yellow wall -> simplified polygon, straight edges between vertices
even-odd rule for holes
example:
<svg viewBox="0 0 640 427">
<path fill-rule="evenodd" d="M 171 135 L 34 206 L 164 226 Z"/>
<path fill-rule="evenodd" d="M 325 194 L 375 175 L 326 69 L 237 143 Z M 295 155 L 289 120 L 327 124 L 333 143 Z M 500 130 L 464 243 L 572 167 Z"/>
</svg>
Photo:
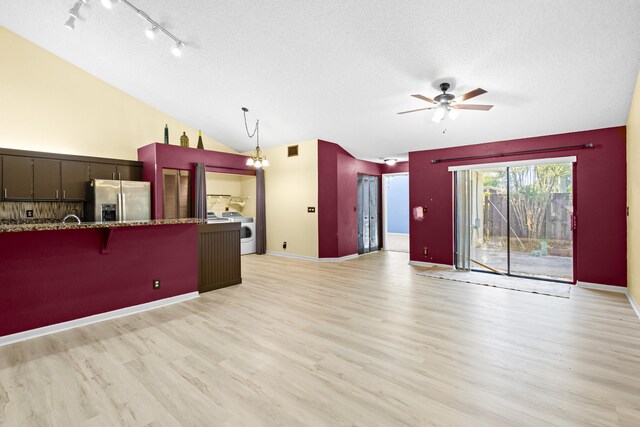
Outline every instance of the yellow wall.
<svg viewBox="0 0 640 427">
<path fill-rule="evenodd" d="M 45 50 L 0 26 L 0 51 L 3 55 L 0 70 L 0 147 L 92 156 L 137 160 L 137 148 L 152 142 L 163 141 L 164 124 L 169 124 L 171 143 L 177 144 L 182 131 L 186 131 L 195 147 L 198 131 L 130 96 Z M 219 151 L 236 152 L 216 141 L 203 135 L 205 148 Z"/>
<path fill-rule="evenodd" d="M 318 176 L 317 139 L 299 143 L 299 156 L 287 158 L 287 145 L 265 149 L 270 165 L 265 170 L 265 185 L 267 240 L 267 250 L 316 258 L 318 257 L 318 220 L 317 213 L 307 213 L 307 207 L 317 207 L 318 197 Z M 286 240 L 288 249 L 283 250 L 282 245 Z"/>
<path fill-rule="evenodd" d="M 254 217 L 255 219 L 256 213 L 256 176 L 241 176 L 241 195 L 248 198 L 245 200 L 245 204 L 242 210 L 242 214 L 245 216 Z"/>
<path fill-rule="evenodd" d="M 640 170 L 638 166 L 640 163 L 640 74 L 639 74 L 631 107 L 627 125 L 627 181 L 628 203 L 630 215 L 627 220 L 627 241 L 628 249 L 627 253 L 628 263 L 628 289 L 636 301 L 640 304 Z"/>
<path fill-rule="evenodd" d="M 228 195 L 241 196 L 245 197 L 244 205 L 240 205 L 236 203 L 230 203 L 230 199 L 226 197 L 207 197 L 208 211 L 213 211 L 218 215 L 227 210 L 240 212 L 245 216 L 255 217 L 256 207 L 256 180 L 255 176 L 249 176 L 234 174 L 206 172 L 207 195 Z"/>
</svg>

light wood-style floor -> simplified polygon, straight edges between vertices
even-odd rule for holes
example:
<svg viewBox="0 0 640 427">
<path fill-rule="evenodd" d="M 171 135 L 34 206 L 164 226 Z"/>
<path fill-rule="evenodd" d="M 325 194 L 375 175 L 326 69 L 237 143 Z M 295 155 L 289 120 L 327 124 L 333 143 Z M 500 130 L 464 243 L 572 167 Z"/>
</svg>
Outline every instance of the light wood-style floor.
<svg viewBox="0 0 640 427">
<path fill-rule="evenodd" d="M 317 263 L 267 256 L 243 256 L 244 284 L 203 295 L 196 300 L 0 348 L 0 424 L 8 426 L 56 425 L 67 426 L 167 425 L 172 426 L 339 425 L 387 426 L 450 425 L 473 426 L 529 425 L 541 426 L 640 425 L 640 324 L 624 295 L 577 289 L 566 299 L 420 277 L 407 263 L 407 253 L 375 253 L 339 264 Z"/>
</svg>

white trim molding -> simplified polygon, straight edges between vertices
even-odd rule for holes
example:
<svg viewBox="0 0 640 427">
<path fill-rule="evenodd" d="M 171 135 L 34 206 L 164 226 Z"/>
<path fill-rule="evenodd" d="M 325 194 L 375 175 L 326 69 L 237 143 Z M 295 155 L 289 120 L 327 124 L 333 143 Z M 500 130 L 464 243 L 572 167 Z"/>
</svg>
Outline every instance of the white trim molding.
<svg viewBox="0 0 640 427">
<path fill-rule="evenodd" d="M 640 319 L 640 305 L 635 299 L 627 287 L 607 285 L 594 283 L 585 282 L 577 281 L 576 286 L 587 289 L 598 290 L 618 293 L 622 293 L 626 295 L 632 308 L 638 317 Z"/>
<path fill-rule="evenodd" d="M 321 262 L 319 263 L 328 262 L 340 262 L 352 259 L 359 257 L 359 254 L 352 254 L 341 257 L 329 258 L 323 258 L 306 256 L 289 253 L 284 252 L 272 251 L 265 252 L 269 255 L 297 259 L 314 262 Z"/>
<path fill-rule="evenodd" d="M 425 267 L 440 267 L 452 269 L 455 267 L 452 265 L 443 264 L 427 262 L 410 260 L 408 264 L 412 266 Z"/>
<path fill-rule="evenodd" d="M 626 293 L 626 287 L 609 285 L 594 283 L 579 281 L 577 281 L 576 286 L 587 289 L 599 290 L 613 292 L 622 293 Z"/>
<path fill-rule="evenodd" d="M 638 317 L 639 319 L 640 317 L 640 305 L 635 299 L 631 293 L 627 288 L 626 290 L 626 294 L 633 309 Z"/>
<path fill-rule="evenodd" d="M 198 291 L 185 294 L 179 295 L 163 299 L 102 313 L 34 329 L 0 337 L 0 347 L 6 345 L 42 336 L 64 331 L 75 328 L 122 317 L 190 300 L 199 297 Z"/>
<path fill-rule="evenodd" d="M 473 170 L 502 167 L 510 167 L 536 165 L 562 163 L 574 163 L 578 160 L 576 156 L 567 156 L 569 157 L 546 158 L 521 161 L 504 162 L 476 164 L 471 165 L 451 166 L 447 168 L 449 172 L 465 170 Z"/>
</svg>

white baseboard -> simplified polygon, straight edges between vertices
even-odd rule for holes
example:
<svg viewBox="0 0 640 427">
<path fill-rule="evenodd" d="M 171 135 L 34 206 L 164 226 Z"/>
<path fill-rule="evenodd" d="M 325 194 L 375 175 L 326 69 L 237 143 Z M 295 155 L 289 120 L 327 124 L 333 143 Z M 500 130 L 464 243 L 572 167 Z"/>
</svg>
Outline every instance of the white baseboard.
<svg viewBox="0 0 640 427">
<path fill-rule="evenodd" d="M 585 282 L 578 281 L 576 285 L 581 288 L 597 290 L 619 293 L 622 293 L 626 295 L 636 315 L 640 318 L 640 306 L 633 296 L 629 291 L 627 287 L 616 286 Z"/>
<path fill-rule="evenodd" d="M 335 258 L 324 258 L 312 257 L 283 252 L 271 251 L 267 251 L 267 254 L 270 255 L 298 259 L 315 262 L 340 262 L 356 258 L 360 255 L 357 254 L 351 254 L 346 256 Z"/>
<path fill-rule="evenodd" d="M 189 293 L 150 302 L 85 317 L 17 333 L 0 337 L 0 347 L 6 345 L 30 339 L 63 331 L 78 327 L 126 316 L 177 303 L 200 297 L 198 292 Z"/>
<path fill-rule="evenodd" d="M 449 265 L 436 263 L 427 262 L 410 260 L 408 265 L 423 267 L 434 267 L 434 266 L 453 269 L 454 267 L 453 265 Z"/>
<path fill-rule="evenodd" d="M 626 287 L 609 285 L 594 283 L 579 281 L 577 281 L 576 286 L 587 289 L 600 290 L 605 291 L 622 293 L 626 293 Z"/>
<path fill-rule="evenodd" d="M 633 309 L 638 317 L 639 319 L 640 317 L 640 305 L 635 299 L 631 293 L 627 288 L 626 290 L 626 294 Z"/>
</svg>

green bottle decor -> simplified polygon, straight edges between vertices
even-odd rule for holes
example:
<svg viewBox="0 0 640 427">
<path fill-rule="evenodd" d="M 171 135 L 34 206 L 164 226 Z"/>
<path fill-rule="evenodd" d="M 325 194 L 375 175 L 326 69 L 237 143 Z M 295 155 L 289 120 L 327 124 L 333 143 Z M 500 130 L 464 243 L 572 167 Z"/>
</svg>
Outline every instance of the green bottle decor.
<svg viewBox="0 0 640 427">
<path fill-rule="evenodd" d="M 164 144 L 169 144 L 169 135 L 168 124 L 165 124 L 164 135 Z"/>
<path fill-rule="evenodd" d="M 204 149 L 203 141 L 202 138 L 202 134 L 201 130 L 199 130 L 199 134 L 198 138 L 197 147 L 199 149 Z"/>
<path fill-rule="evenodd" d="M 189 139 L 185 132 L 183 132 L 183 134 L 180 138 L 180 146 L 185 147 L 189 147 Z"/>
</svg>

